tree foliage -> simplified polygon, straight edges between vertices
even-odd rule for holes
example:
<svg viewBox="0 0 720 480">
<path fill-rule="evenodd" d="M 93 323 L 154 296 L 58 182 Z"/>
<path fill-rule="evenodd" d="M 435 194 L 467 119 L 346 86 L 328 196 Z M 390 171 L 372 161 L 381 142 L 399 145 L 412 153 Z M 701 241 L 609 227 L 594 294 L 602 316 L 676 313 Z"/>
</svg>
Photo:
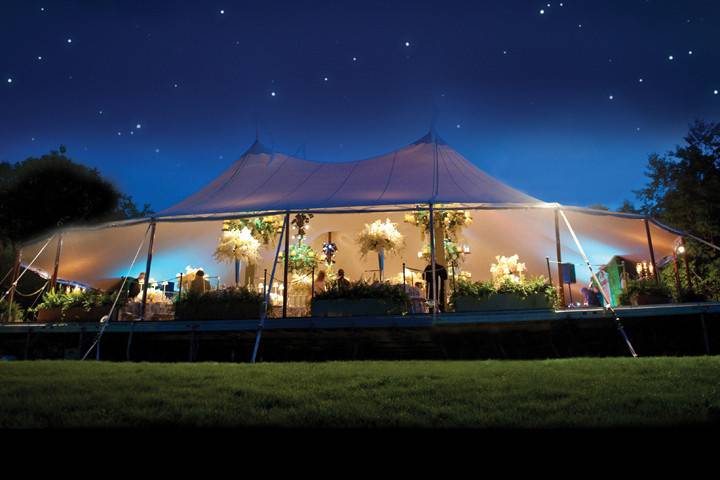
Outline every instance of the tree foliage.
<svg viewBox="0 0 720 480">
<path fill-rule="evenodd" d="M 688 232 L 717 245 L 720 240 L 720 123 L 696 121 L 690 128 L 684 139 L 685 143 L 664 155 L 654 154 L 650 155 L 645 173 L 648 179 L 646 186 L 635 192 L 641 204 L 641 211 L 667 224 Z M 713 298 L 720 296 L 720 257 L 717 251 L 696 242 L 688 241 L 688 253 L 695 283 Z"/>
<path fill-rule="evenodd" d="M 0 237 L 12 244 L 22 242 L 60 226 L 107 221 L 143 216 L 149 213 L 149 206 L 145 205 L 142 210 L 138 209 L 130 197 L 121 193 L 111 182 L 102 178 L 97 170 L 74 162 L 66 156 L 66 149 L 62 147 L 38 158 L 30 158 L 16 164 L 0 163 Z"/>
</svg>

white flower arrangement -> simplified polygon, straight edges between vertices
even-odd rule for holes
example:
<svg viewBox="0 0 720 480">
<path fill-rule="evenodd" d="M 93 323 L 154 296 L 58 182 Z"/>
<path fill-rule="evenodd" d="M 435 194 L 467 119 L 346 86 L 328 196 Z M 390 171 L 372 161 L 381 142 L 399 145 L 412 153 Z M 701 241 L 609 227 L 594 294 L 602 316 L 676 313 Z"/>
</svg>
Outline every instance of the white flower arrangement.
<svg viewBox="0 0 720 480">
<path fill-rule="evenodd" d="M 398 230 L 396 224 L 387 219 L 385 222 L 378 220 L 370 224 L 366 224 L 363 230 L 358 237 L 357 242 L 360 247 L 360 251 L 363 258 L 370 251 L 380 252 L 384 251 L 396 253 L 404 247 L 404 237 Z"/>
<path fill-rule="evenodd" d="M 260 242 L 254 238 L 249 228 L 245 227 L 240 230 L 224 230 L 219 240 L 214 256 L 219 262 L 233 262 L 237 260 L 249 263 L 257 261 L 259 257 Z"/>
<path fill-rule="evenodd" d="M 516 254 L 510 257 L 500 256 L 496 256 L 497 263 L 491 265 L 490 272 L 491 270 L 493 285 L 498 286 L 508 280 L 514 283 L 522 283 L 524 280 L 524 272 L 527 271 L 526 267 L 524 263 L 519 262 L 519 256 Z"/>
</svg>

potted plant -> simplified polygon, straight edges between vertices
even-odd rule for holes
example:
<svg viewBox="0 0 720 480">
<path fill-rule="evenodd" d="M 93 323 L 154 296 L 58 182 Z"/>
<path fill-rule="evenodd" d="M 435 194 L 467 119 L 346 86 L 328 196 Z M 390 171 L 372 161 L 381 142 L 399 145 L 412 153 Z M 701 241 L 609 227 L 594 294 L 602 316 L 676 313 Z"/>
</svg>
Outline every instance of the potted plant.
<svg viewBox="0 0 720 480">
<path fill-rule="evenodd" d="M 351 283 L 349 287 L 339 288 L 336 284 L 326 291 L 316 294 L 312 301 L 312 315 L 322 317 L 351 316 L 362 315 L 366 316 L 375 315 L 401 314 L 407 311 L 407 306 L 410 301 L 404 286 L 380 282 L 371 284 L 361 281 Z"/>
<path fill-rule="evenodd" d="M 175 302 L 175 319 L 180 320 L 219 320 L 252 319 L 259 318 L 263 299 L 263 295 L 245 287 L 233 287 L 219 290 L 213 290 L 201 293 L 189 291 L 183 293 Z"/>
<path fill-rule="evenodd" d="M 63 314 L 63 320 L 70 322 L 99 322 L 102 317 L 108 314 L 114 301 L 114 296 L 110 294 L 101 292 L 87 290 L 78 295 L 71 295 L 65 306 Z"/>
<path fill-rule="evenodd" d="M 641 279 L 639 280 L 631 280 L 628 282 L 624 292 L 620 296 L 619 300 L 622 305 L 640 305 L 663 304 L 671 302 L 671 292 L 665 285 L 659 284 L 653 279 Z"/>
<path fill-rule="evenodd" d="M 37 321 L 44 323 L 59 322 L 62 318 L 63 308 L 66 301 L 66 294 L 62 292 L 51 289 L 43 294 L 42 300 L 34 309 L 37 315 Z"/>
</svg>

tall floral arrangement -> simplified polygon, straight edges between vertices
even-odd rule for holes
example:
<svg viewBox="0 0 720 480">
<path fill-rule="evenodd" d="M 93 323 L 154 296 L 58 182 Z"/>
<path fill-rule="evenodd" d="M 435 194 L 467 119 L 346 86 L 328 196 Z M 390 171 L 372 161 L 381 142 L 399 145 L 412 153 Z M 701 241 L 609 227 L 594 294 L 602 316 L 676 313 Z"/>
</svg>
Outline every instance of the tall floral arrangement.
<svg viewBox="0 0 720 480">
<path fill-rule="evenodd" d="M 319 257 L 313 249 L 308 245 L 299 242 L 297 245 L 289 245 L 288 272 L 304 275 L 310 274 L 317 266 L 319 262 Z M 284 252 L 280 252 L 280 257 L 284 262 Z"/>
<path fill-rule="evenodd" d="M 472 217 L 470 212 L 462 210 L 442 210 L 443 205 L 437 204 L 433 222 L 437 225 L 442 225 L 443 232 L 446 238 L 456 241 L 459 233 L 462 229 L 472 223 Z M 404 222 L 412 224 L 418 227 L 422 227 L 421 232 L 421 238 L 425 240 L 425 235 L 429 233 L 429 210 L 421 210 L 419 209 L 404 215 Z"/>
<path fill-rule="evenodd" d="M 268 245 L 282 229 L 282 217 L 278 215 L 272 216 L 262 216 L 225 221 L 223 227 L 223 231 L 234 230 L 240 231 L 244 228 L 248 228 L 255 239 L 259 241 L 264 245 Z"/>
<path fill-rule="evenodd" d="M 509 257 L 503 256 L 496 256 L 497 263 L 492 264 L 490 270 L 491 272 L 493 285 L 497 287 L 506 282 L 516 283 L 520 283 L 524 282 L 525 278 L 524 272 L 527 270 L 524 263 L 519 262 L 519 256 L 516 254 Z"/>
<path fill-rule="evenodd" d="M 387 219 L 385 222 L 378 220 L 370 224 L 366 224 L 357 239 L 360 249 L 361 254 L 364 258 L 368 252 L 373 251 L 377 252 L 381 280 L 383 279 L 384 271 L 384 252 L 397 253 L 404 247 L 404 237 L 398 230 L 396 224 Z"/>
<path fill-rule="evenodd" d="M 259 257 L 260 242 L 252 235 L 251 231 L 248 227 L 244 227 L 240 230 L 231 229 L 229 230 L 224 230 L 217 246 L 214 256 L 219 262 L 226 262 L 243 261 L 247 263 L 253 263 L 257 261 Z"/>
</svg>

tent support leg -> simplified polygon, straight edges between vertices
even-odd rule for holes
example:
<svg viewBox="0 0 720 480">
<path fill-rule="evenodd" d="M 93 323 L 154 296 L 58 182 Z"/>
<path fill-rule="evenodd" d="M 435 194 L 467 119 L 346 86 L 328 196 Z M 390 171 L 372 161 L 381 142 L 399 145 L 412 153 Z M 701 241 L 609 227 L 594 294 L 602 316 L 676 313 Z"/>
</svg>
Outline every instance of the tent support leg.
<svg viewBox="0 0 720 480">
<path fill-rule="evenodd" d="M 571 235 L 591 274 L 592 278 L 600 288 L 600 291 L 605 301 L 607 307 L 613 314 L 617 329 L 624 341 L 629 351 L 634 358 L 638 357 L 626 333 L 618 315 L 615 309 L 612 307 L 610 298 L 607 292 L 601 286 L 601 284 L 594 271 L 591 264 L 570 223 L 563 211 L 559 209 L 555 210 L 561 215 Z"/>
<path fill-rule="evenodd" d="M 150 240 L 148 250 L 142 296 L 141 314 L 140 317 L 141 320 L 145 320 L 146 306 L 147 296 L 147 292 L 150 281 L 150 272 L 151 268 L 153 251 L 155 235 L 156 231 L 156 223 L 153 219 L 150 226 L 151 231 L 150 234 Z"/>
<path fill-rule="evenodd" d="M 265 321 L 267 317 L 267 313 L 269 304 L 269 297 L 272 289 L 266 286 L 265 291 L 264 302 L 260 320 L 257 329 L 255 341 L 251 359 L 251 363 L 255 363 L 260 343 Z M 288 229 L 289 227 L 289 213 L 285 218 L 276 250 L 269 282 L 271 286 L 274 280 L 279 254 L 281 243 L 285 236 L 286 240 L 289 235 Z M 287 256 L 286 254 L 285 260 L 287 260 Z"/>
<path fill-rule="evenodd" d="M 660 284 L 660 278 L 657 271 L 657 267 L 653 245 L 649 225 L 648 219 L 645 217 L 644 222 L 648 245 L 650 257 L 651 263 L 652 261 L 653 274 L 656 284 Z"/>
<path fill-rule="evenodd" d="M 20 266 L 22 255 L 22 249 L 18 248 L 16 252 L 16 257 L 11 278 L 11 284 L 8 295 L 8 303 L 7 322 L 14 322 L 13 310 L 11 307 L 13 303 L 16 286 L 19 278 L 18 276 L 19 274 Z"/>
<path fill-rule="evenodd" d="M 126 360 L 129 361 L 131 360 L 131 351 L 132 341 L 133 337 L 134 323 L 130 323 L 130 331 L 128 335 L 128 338 L 126 348 Z"/>
<path fill-rule="evenodd" d="M 685 252 L 683 255 L 683 259 L 685 267 L 688 285 L 689 290 L 693 290 L 693 286 L 692 279 L 689 266 L 688 255 L 687 248 L 686 250 L 684 239 L 683 237 L 680 237 L 681 245 L 682 245 Z"/>
<path fill-rule="evenodd" d="M 53 272 L 49 286 L 48 290 L 54 290 L 56 286 L 57 282 L 58 275 L 60 263 L 60 259 L 63 243 L 63 234 L 59 232 L 58 237 L 54 266 Z"/>
<path fill-rule="evenodd" d="M 432 286 L 433 308 L 432 313 L 434 322 L 436 320 L 438 307 L 438 288 L 436 274 L 436 252 L 434 228 L 434 205 L 429 202 L 429 219 L 430 239 L 432 274 Z"/>
<path fill-rule="evenodd" d="M 282 317 L 283 319 L 287 318 L 288 289 L 288 274 L 289 252 L 289 235 L 286 234 L 284 240 L 284 255 L 283 288 L 283 298 Z M 290 212 L 287 211 L 285 221 L 289 228 L 289 222 Z"/>
<path fill-rule="evenodd" d="M 554 212 L 556 248 L 556 255 L 559 290 L 560 296 L 561 308 L 566 308 L 567 306 L 564 289 L 564 282 L 562 266 L 562 254 L 560 236 L 559 209 L 556 208 Z"/>
</svg>

